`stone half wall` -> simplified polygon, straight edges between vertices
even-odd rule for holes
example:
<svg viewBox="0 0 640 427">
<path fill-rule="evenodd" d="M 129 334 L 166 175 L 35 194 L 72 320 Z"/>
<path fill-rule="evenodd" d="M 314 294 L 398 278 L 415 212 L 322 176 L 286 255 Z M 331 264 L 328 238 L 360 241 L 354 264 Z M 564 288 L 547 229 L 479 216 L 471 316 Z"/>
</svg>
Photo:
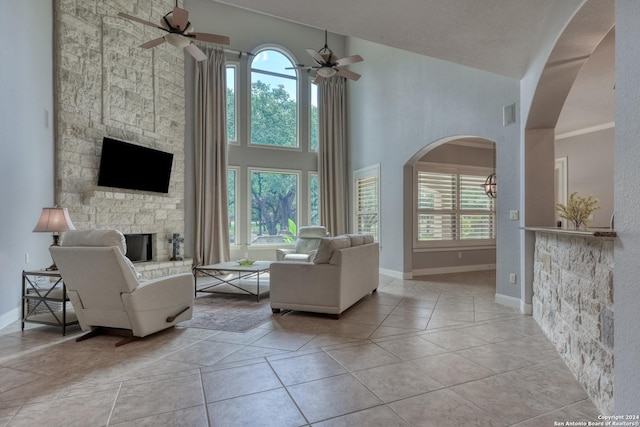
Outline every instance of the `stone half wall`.
<svg viewBox="0 0 640 427">
<path fill-rule="evenodd" d="M 533 316 L 602 414 L 613 414 L 613 368 L 614 364 L 613 341 L 613 238 L 568 235 L 537 231 L 536 236 L 534 276 Z"/>
<path fill-rule="evenodd" d="M 184 51 L 167 44 L 151 49 L 141 49 L 138 45 L 163 35 L 159 30 L 118 17 L 118 12 L 124 12 L 156 23 L 175 6 L 174 0 L 134 0 L 125 2 L 117 0 L 59 0 L 54 3 L 55 29 L 56 151 L 56 199 L 58 206 L 67 207 L 77 229 L 114 228 L 126 233 L 150 233 L 154 235 L 154 261 L 162 264 L 171 257 L 171 246 L 168 241 L 173 233 L 184 234 L 184 140 L 185 124 Z M 97 182 L 103 136 L 173 153 L 174 157 L 169 192 L 165 194 L 98 187 Z M 144 270 L 150 273 L 152 269 L 148 264 Z"/>
</svg>

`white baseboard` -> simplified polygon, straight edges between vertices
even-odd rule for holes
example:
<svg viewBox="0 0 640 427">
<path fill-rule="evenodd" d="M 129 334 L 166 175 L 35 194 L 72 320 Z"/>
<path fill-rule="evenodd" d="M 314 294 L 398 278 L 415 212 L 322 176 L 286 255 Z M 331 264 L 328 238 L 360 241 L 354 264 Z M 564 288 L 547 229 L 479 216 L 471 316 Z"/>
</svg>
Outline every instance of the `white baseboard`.
<svg viewBox="0 0 640 427">
<path fill-rule="evenodd" d="M 496 293 L 495 296 L 495 302 L 499 304 L 519 310 L 523 314 L 528 315 L 532 315 L 532 304 L 527 304 L 519 298 L 509 296 Z"/>
<path fill-rule="evenodd" d="M 379 274 L 402 280 L 409 280 L 413 278 L 413 276 L 411 272 L 406 273 L 394 270 L 379 268 Z"/>
<path fill-rule="evenodd" d="M 533 313 L 533 306 L 532 304 L 528 304 L 521 300 L 520 303 L 520 310 L 523 314 L 528 315 L 532 315 Z"/>
<path fill-rule="evenodd" d="M 481 265 L 470 265 L 451 267 L 430 268 L 413 270 L 413 276 L 434 275 L 439 274 L 443 274 L 456 273 L 477 271 L 496 270 L 496 264 L 483 264 Z"/>
<path fill-rule="evenodd" d="M 0 329 L 1 329 L 16 321 L 20 319 L 20 307 L 16 307 L 16 308 L 2 315 L 0 315 Z"/>
</svg>

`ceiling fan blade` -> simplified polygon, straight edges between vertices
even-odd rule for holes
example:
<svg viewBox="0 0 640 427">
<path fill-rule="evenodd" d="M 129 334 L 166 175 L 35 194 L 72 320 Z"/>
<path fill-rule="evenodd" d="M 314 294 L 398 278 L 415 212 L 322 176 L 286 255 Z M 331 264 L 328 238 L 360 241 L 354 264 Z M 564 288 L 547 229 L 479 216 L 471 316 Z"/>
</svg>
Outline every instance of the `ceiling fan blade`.
<svg viewBox="0 0 640 427">
<path fill-rule="evenodd" d="M 165 29 L 157 25 L 134 16 L 123 13 L 118 13 L 118 16 L 130 20 L 149 26 L 160 29 L 166 31 Z"/>
<path fill-rule="evenodd" d="M 346 57 L 338 60 L 336 65 L 339 66 L 344 66 L 363 61 L 363 58 L 359 55 L 354 55 L 352 56 Z"/>
<path fill-rule="evenodd" d="M 313 84 L 321 84 L 325 79 L 326 78 L 320 75 L 316 75 L 315 80 L 314 78 Z"/>
<path fill-rule="evenodd" d="M 185 49 L 196 61 L 200 61 L 208 59 L 207 58 L 207 57 L 195 44 L 191 43 L 185 47 Z"/>
<path fill-rule="evenodd" d="M 139 46 L 142 48 L 147 49 L 155 47 L 165 42 L 165 41 L 164 37 L 161 37 L 154 39 L 147 42 Z"/>
<path fill-rule="evenodd" d="M 172 26 L 182 31 L 184 31 L 188 23 L 188 11 L 187 11 L 176 6 L 173 10 L 172 17 Z"/>
<path fill-rule="evenodd" d="M 338 71 L 338 75 L 354 81 L 357 81 L 361 76 L 361 75 L 346 69 L 342 69 Z"/>
<path fill-rule="evenodd" d="M 316 51 L 312 49 L 306 49 L 310 56 L 314 57 L 313 58 L 318 64 L 323 65 L 325 62 L 323 57 Z"/>
<path fill-rule="evenodd" d="M 193 32 L 195 33 L 184 34 L 187 36 L 195 39 L 195 40 L 207 42 L 215 44 L 224 45 L 229 45 L 230 41 L 229 37 L 220 35 L 201 33 Z"/>
</svg>

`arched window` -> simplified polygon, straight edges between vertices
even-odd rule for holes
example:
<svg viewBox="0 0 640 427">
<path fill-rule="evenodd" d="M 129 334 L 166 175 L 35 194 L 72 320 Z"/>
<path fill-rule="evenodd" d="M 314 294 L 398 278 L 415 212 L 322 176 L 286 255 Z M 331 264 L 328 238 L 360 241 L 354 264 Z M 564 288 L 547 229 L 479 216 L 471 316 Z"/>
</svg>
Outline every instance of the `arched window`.
<svg viewBox="0 0 640 427">
<path fill-rule="evenodd" d="M 294 148 L 299 148 L 297 126 L 298 105 L 297 98 L 297 73 L 295 69 L 285 69 L 293 66 L 292 61 L 281 51 L 270 48 L 258 52 L 251 62 L 251 107 L 250 120 L 251 144 L 266 146 Z"/>
</svg>

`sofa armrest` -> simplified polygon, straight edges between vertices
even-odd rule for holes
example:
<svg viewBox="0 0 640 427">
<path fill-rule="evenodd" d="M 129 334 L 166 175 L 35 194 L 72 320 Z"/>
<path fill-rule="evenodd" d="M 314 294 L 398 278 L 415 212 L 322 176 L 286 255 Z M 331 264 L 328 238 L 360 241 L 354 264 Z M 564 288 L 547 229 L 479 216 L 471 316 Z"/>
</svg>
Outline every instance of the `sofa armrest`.
<svg viewBox="0 0 640 427">
<path fill-rule="evenodd" d="M 290 304 L 327 305 L 337 305 L 340 297 L 340 267 L 329 264 L 317 264 L 301 262 L 292 262 L 285 261 L 272 263 L 270 269 L 270 299 L 272 308 L 282 308 Z"/>
</svg>

